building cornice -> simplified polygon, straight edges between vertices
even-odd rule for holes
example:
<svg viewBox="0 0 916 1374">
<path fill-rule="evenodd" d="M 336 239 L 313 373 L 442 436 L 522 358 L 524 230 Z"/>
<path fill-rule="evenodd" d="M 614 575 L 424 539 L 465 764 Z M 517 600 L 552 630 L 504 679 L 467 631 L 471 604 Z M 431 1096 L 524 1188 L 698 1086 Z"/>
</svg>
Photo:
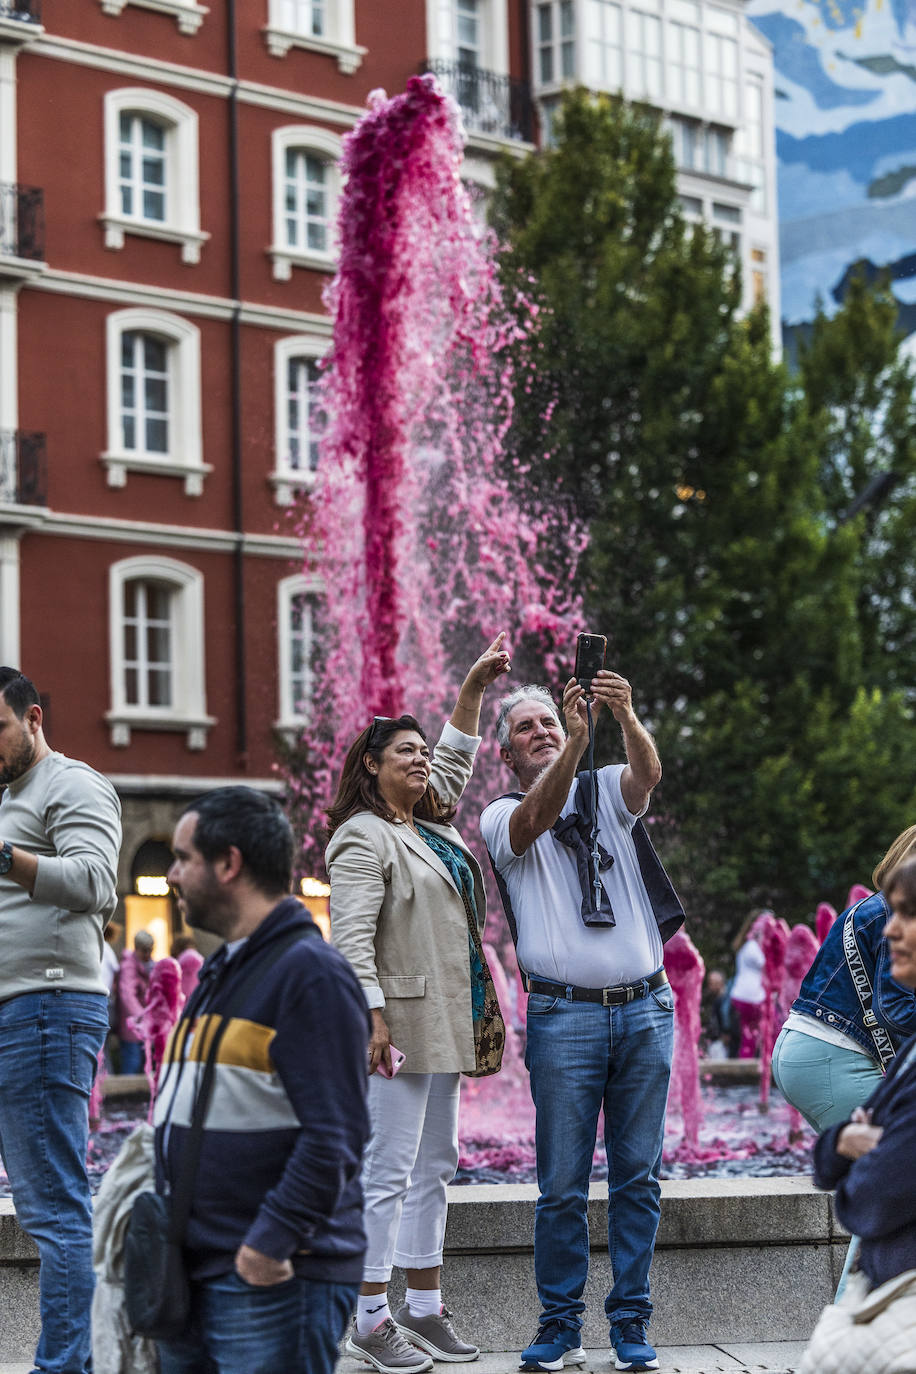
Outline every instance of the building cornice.
<svg viewBox="0 0 916 1374">
<path fill-rule="evenodd" d="M 66 537 L 121 542 L 136 545 L 150 545 L 207 552 L 229 553 L 237 550 L 240 540 L 233 532 L 196 527 L 172 525 L 107 517 L 65 514 L 38 507 L 26 508 L 0 504 L 0 529 L 14 527 L 18 530 Z M 247 555 L 290 561 L 302 557 L 302 543 L 296 536 L 247 533 L 241 536 L 242 552 Z"/>
<path fill-rule="evenodd" d="M 267 778 L 249 777 L 241 773 L 227 777 L 211 776 L 198 772 L 191 775 L 176 775 L 134 774 L 106 772 L 105 775 L 121 796 L 198 796 L 204 791 L 241 783 L 272 795 L 282 795 L 284 791 L 283 783 L 275 777 Z"/>
<path fill-rule="evenodd" d="M 108 48 L 74 39 L 44 34 L 29 49 L 33 55 L 85 66 L 223 99 L 227 98 L 236 86 L 240 102 L 351 128 L 365 112 L 362 107 L 324 99 L 251 81 L 234 82 L 226 75 Z"/>
<path fill-rule="evenodd" d="M 230 321 L 237 306 L 231 299 L 167 288 L 157 285 L 122 281 L 50 268 L 22 285 L 36 289 L 127 305 L 151 306 L 197 316 L 225 321 Z M 327 315 L 243 302 L 241 306 L 240 317 L 243 324 L 283 331 L 291 330 L 330 338 L 333 322 Z"/>
</svg>

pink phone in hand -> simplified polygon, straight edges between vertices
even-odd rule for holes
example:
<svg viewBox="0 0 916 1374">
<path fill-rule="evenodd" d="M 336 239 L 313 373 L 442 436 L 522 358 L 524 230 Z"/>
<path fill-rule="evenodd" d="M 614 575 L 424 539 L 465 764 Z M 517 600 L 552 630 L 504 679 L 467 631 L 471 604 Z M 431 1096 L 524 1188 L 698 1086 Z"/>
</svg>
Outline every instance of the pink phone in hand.
<svg viewBox="0 0 916 1374">
<path fill-rule="evenodd" d="M 406 1057 L 404 1053 L 398 1050 L 394 1045 L 390 1044 L 389 1047 L 391 1062 L 391 1069 L 389 1070 L 384 1059 L 380 1061 L 377 1071 L 381 1076 L 390 1079 L 394 1077 L 399 1071 L 403 1065 Z"/>
</svg>

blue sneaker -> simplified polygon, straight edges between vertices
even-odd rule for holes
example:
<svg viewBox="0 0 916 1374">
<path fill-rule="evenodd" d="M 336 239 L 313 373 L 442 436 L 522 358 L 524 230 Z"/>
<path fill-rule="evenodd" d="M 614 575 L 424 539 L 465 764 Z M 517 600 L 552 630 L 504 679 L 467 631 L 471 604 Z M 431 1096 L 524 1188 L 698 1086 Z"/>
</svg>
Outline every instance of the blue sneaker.
<svg viewBox="0 0 916 1374">
<path fill-rule="evenodd" d="M 521 1353 L 520 1371 L 559 1371 L 566 1365 L 577 1365 L 585 1362 L 586 1356 L 580 1344 L 580 1330 L 558 1322 L 548 1322 L 540 1326 L 534 1341 Z"/>
<path fill-rule="evenodd" d="M 617 1370 L 654 1370 L 660 1368 L 656 1350 L 646 1340 L 646 1326 L 643 1321 L 634 1318 L 615 1323 L 610 1327 L 610 1339 L 615 1355 L 615 1362 Z"/>
</svg>

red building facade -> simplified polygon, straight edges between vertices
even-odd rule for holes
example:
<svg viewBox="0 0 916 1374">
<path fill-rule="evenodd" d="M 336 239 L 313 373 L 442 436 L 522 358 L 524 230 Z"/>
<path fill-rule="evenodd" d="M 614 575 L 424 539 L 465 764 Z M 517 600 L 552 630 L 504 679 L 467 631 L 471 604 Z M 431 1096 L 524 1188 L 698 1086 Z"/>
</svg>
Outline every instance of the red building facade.
<svg viewBox="0 0 916 1374">
<path fill-rule="evenodd" d="M 359 117 L 372 88 L 401 91 L 410 75 L 428 65 L 462 102 L 470 136 L 465 172 L 486 188 L 496 152 L 530 147 L 526 6 L 513 0 L 223 0 L 0 0 L 0 661 L 20 666 L 43 691 L 51 744 L 110 775 L 125 805 L 121 894 L 136 894 L 138 877 L 157 877 L 174 818 L 189 796 L 228 779 L 278 791 L 278 741 L 307 728 L 312 592 L 293 527 L 293 501 L 310 487 L 316 459 L 313 394 L 317 363 L 331 339 L 321 291 L 334 267 L 334 222 L 342 138 Z"/>
</svg>

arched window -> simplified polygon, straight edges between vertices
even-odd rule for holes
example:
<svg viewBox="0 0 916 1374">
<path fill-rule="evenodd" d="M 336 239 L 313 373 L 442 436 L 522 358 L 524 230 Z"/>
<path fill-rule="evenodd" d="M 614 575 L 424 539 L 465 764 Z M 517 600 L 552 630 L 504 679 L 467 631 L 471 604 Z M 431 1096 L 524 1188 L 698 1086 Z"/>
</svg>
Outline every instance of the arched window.
<svg viewBox="0 0 916 1374">
<path fill-rule="evenodd" d="M 264 32 L 268 50 L 273 56 L 284 57 L 293 46 L 335 58 L 342 74 L 353 74 L 359 67 L 367 49 L 354 43 L 354 0 L 269 0 L 267 25 Z"/>
<path fill-rule="evenodd" d="M 198 175 L 198 116 L 193 109 L 170 96 L 148 88 L 130 88 L 106 92 L 104 107 L 105 143 L 105 208 L 100 218 L 105 230 L 105 246 L 116 251 L 124 248 L 126 233 L 180 243 L 182 260 L 190 265 L 200 261 L 201 247 L 210 236 L 200 230 Z"/>
<path fill-rule="evenodd" d="M 334 231 L 340 188 L 339 164 L 341 138 L 326 130 L 301 126 L 288 126 L 274 131 L 272 155 L 273 187 L 273 244 L 270 250 L 275 280 L 289 280 L 293 266 L 303 266 L 331 271 L 334 265 Z"/>
<path fill-rule="evenodd" d="M 132 729 L 185 731 L 190 749 L 204 749 L 209 728 L 216 722 L 206 714 L 204 648 L 203 576 L 197 569 L 172 559 L 159 557 L 135 557 L 112 564 L 109 575 L 109 630 L 111 685 L 111 707 L 106 718 L 111 728 L 111 743 L 123 747 L 129 746 Z"/>
<path fill-rule="evenodd" d="M 183 477 L 187 495 L 201 495 L 204 475 L 213 469 L 203 463 L 200 403 L 200 342 L 198 329 L 184 318 L 159 310 L 131 309 L 112 313 L 107 320 L 107 392 L 108 446 L 101 459 L 108 471 L 108 486 L 123 487 L 131 470 Z"/>
</svg>

